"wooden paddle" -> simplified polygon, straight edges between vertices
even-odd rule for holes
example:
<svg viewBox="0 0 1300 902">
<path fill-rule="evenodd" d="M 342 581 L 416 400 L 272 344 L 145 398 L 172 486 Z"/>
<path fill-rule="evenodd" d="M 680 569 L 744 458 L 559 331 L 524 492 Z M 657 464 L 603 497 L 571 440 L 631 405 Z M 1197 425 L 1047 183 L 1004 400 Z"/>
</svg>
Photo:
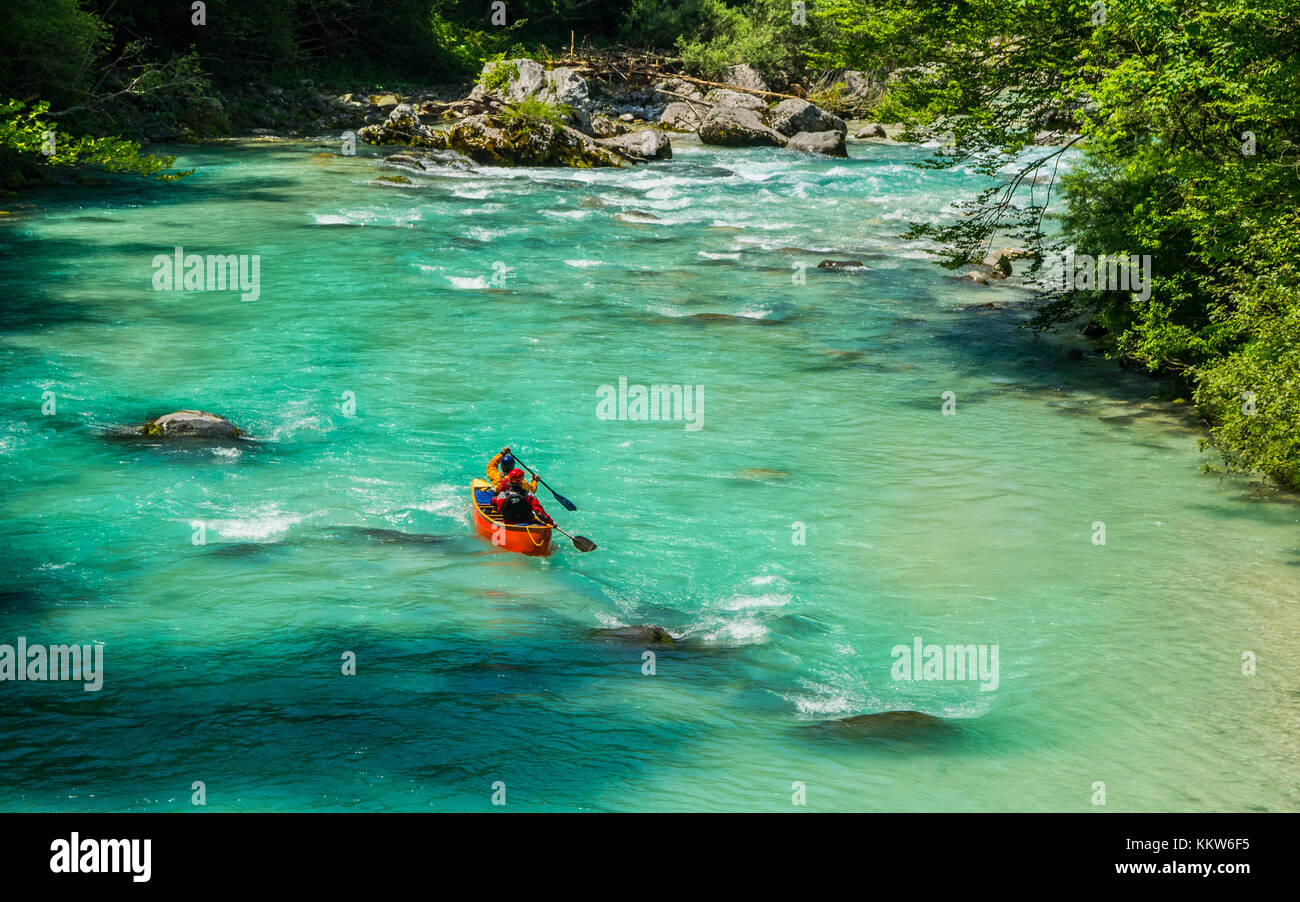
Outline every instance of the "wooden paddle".
<svg viewBox="0 0 1300 902">
<path fill-rule="evenodd" d="M 557 525 L 554 525 L 554 528 L 570 538 L 575 548 L 582 552 L 588 552 L 596 550 L 597 546 L 595 542 L 584 536 L 575 536 L 567 532 Z"/>
<path fill-rule="evenodd" d="M 535 476 L 541 484 L 547 488 L 558 502 L 569 511 L 577 511 L 577 506 L 568 499 L 557 492 L 546 483 L 535 470 L 529 467 L 515 455 L 515 462 L 522 466 Z"/>
</svg>

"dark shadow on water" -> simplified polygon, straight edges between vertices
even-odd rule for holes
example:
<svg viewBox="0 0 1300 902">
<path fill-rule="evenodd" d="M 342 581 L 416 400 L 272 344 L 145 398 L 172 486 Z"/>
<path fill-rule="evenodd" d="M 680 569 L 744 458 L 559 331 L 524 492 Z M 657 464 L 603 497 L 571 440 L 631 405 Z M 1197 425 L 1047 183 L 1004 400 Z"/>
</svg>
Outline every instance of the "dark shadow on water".
<svg viewBox="0 0 1300 902">
<path fill-rule="evenodd" d="M 103 315 L 81 304 L 68 302 L 59 296 L 57 280 L 51 278 L 46 269 L 47 261 L 74 259 L 85 252 L 84 244 L 63 239 L 36 238 L 12 226 L 0 233 L 0 290 L 4 295 L 0 308 L 0 333 L 34 331 L 80 322 L 109 322 Z"/>
<path fill-rule="evenodd" d="M 410 533 L 392 529 L 355 526 L 328 527 L 314 535 L 323 538 L 334 535 L 346 540 L 364 540 L 383 545 L 394 545 L 425 546 L 444 545 L 454 541 L 459 537 L 447 535 Z"/>
<path fill-rule="evenodd" d="M 309 811 L 341 805 L 367 810 L 490 809 L 491 784 L 498 778 L 509 785 L 511 806 L 637 807 L 618 792 L 642 773 L 689 761 L 694 732 L 676 725 L 671 711 L 615 703 L 606 695 L 621 677 L 584 659 L 580 648 L 557 648 L 554 636 L 438 636 L 432 620 L 428 638 L 397 637 L 361 624 L 342 631 L 281 631 L 261 648 L 173 647 L 166 668 L 154 656 L 117 658 L 115 672 L 101 693 L 65 693 L 52 701 L 34 690 L 13 694 L 0 714 L 0 756 L 7 760 L 4 800 L 25 793 L 27 804 L 42 810 L 64 804 L 59 788 L 74 781 L 105 786 L 97 804 L 105 808 L 188 810 L 190 781 L 209 781 L 209 806 L 222 811 L 253 807 L 239 797 L 272 795 L 282 807 Z M 25 754 L 29 732 L 63 735 L 75 706 L 79 729 L 98 736 L 96 743 L 56 743 L 40 755 Z M 356 654 L 357 677 L 342 674 L 342 653 Z M 622 680 L 644 680 L 633 668 Z M 654 753 L 628 754 L 639 747 Z"/>
</svg>

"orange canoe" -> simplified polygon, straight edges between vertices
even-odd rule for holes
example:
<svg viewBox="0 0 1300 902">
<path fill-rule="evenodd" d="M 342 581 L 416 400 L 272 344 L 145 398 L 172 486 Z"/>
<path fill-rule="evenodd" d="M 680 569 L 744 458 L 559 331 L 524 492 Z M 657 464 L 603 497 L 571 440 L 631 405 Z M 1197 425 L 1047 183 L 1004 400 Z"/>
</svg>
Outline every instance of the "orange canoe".
<svg viewBox="0 0 1300 902">
<path fill-rule="evenodd" d="M 481 479 L 474 479 L 471 484 L 471 516 L 476 533 L 495 546 L 506 550 L 528 555 L 547 555 L 552 551 L 551 540 L 552 527 L 538 522 L 531 524 L 505 524 L 491 503 L 492 491 L 490 484 Z"/>
</svg>

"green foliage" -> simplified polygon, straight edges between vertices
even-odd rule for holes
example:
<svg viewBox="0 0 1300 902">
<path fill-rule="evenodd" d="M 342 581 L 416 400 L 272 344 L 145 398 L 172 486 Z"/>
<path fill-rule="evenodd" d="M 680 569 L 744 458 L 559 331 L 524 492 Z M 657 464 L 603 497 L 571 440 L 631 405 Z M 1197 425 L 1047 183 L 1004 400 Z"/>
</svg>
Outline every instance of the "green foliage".
<svg viewBox="0 0 1300 902">
<path fill-rule="evenodd" d="M 1240 343 L 1236 349 L 1201 369 L 1194 397 L 1200 411 L 1212 423 L 1211 436 L 1229 470 L 1264 472 L 1280 484 L 1300 488 L 1300 288 L 1300 278 L 1293 267 L 1263 276 L 1249 286 L 1236 317 L 1240 325 L 1249 329 L 1249 340 Z"/>
<path fill-rule="evenodd" d="M 707 25 L 716 21 L 725 9 L 724 4 L 715 0 L 633 0 L 624 17 L 619 34 L 620 39 L 627 44 L 666 52 L 674 49 L 683 37 L 696 35 Z"/>
<path fill-rule="evenodd" d="M 6 0 L 0 7 L 0 83 L 8 95 L 30 100 L 42 97 L 61 104 L 70 101 L 93 83 L 97 75 L 95 65 L 106 44 L 108 29 L 98 17 L 81 9 L 77 0 Z"/>
<path fill-rule="evenodd" d="M 811 26 L 797 26 L 792 21 L 791 6 L 788 0 L 752 0 L 733 6 L 718 0 L 700 0 L 680 4 L 677 8 L 679 25 L 664 26 L 688 28 L 697 21 L 693 30 L 685 31 L 677 41 L 677 48 L 685 66 L 707 78 L 720 78 L 731 64 L 750 63 L 767 77 L 802 73 L 805 62 L 804 46 L 817 35 Z"/>
<path fill-rule="evenodd" d="M 480 80 L 483 87 L 488 91 L 499 94 L 503 94 L 511 81 L 518 77 L 518 68 L 515 64 L 504 61 L 496 61 L 484 66 Z"/>
<path fill-rule="evenodd" d="M 74 177 L 85 179 L 95 173 L 126 173 L 172 180 L 189 174 L 170 172 L 176 158 L 168 156 L 142 155 L 138 143 L 114 137 L 75 137 L 59 132 L 47 116 L 48 104 L 43 102 L 29 108 L 21 101 L 11 100 L 0 105 L 0 181 L 6 189 L 12 190 L 30 183 L 50 183 L 55 173 L 62 171 Z"/>
<path fill-rule="evenodd" d="M 573 113 L 573 109 L 566 104 L 549 103 L 532 96 L 515 103 L 507 105 L 501 113 L 502 123 L 510 130 L 517 133 L 529 131 L 542 126 L 548 126 L 558 129 L 566 125 Z"/>
<path fill-rule="evenodd" d="M 942 242 L 950 266 L 977 257 L 1001 233 L 1047 254 L 1073 245 L 1079 254 L 1150 254 L 1154 265 L 1150 298 L 1127 292 L 1061 290 L 1044 295 L 1038 325 L 1090 324 L 1114 356 L 1144 369 L 1188 381 L 1228 468 L 1261 470 L 1283 484 L 1300 487 L 1300 413 L 1296 350 L 1300 278 L 1292 263 L 1300 252 L 1296 215 L 1300 188 L 1300 4 L 1295 0 L 1107 0 L 1104 21 L 1086 0 L 951 0 L 922 4 L 898 0 L 824 0 L 815 9 L 829 35 L 816 63 L 895 70 L 895 81 L 875 115 L 906 120 L 913 138 L 943 137 L 950 145 L 927 164 L 941 168 L 963 162 L 993 177 L 1009 160 L 1021 159 L 1023 177 L 999 181 L 963 208 L 966 215 L 952 224 L 911 230 Z M 1038 151 L 1032 164 L 1023 153 L 1039 129 L 1074 131 L 1084 136 L 1074 165 L 1058 173 L 1063 154 Z M 1241 392 L 1256 392 L 1257 409 L 1243 415 Z M 1052 200 L 1065 202 L 1058 230 L 1051 219 Z"/>
</svg>

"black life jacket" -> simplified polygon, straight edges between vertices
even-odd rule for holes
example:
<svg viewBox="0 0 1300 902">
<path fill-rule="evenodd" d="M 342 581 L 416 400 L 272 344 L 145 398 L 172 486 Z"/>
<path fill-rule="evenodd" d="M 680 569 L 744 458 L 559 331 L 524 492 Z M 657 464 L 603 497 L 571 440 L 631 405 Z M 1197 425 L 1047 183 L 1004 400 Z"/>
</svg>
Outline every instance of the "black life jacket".
<svg viewBox="0 0 1300 902">
<path fill-rule="evenodd" d="M 503 487 L 497 497 L 503 500 L 498 508 L 504 521 L 509 524 L 528 523 L 533 520 L 533 511 L 526 492 L 520 487 L 508 485 Z"/>
</svg>

